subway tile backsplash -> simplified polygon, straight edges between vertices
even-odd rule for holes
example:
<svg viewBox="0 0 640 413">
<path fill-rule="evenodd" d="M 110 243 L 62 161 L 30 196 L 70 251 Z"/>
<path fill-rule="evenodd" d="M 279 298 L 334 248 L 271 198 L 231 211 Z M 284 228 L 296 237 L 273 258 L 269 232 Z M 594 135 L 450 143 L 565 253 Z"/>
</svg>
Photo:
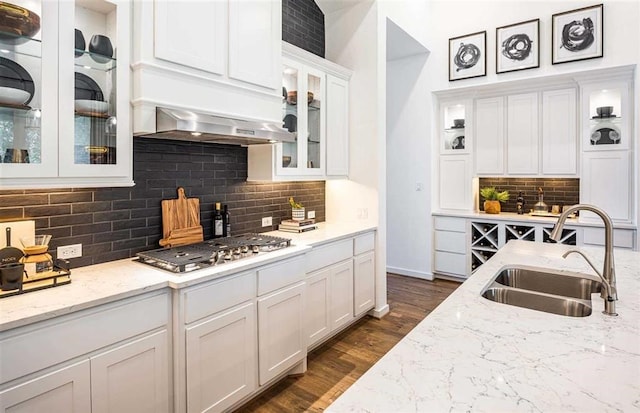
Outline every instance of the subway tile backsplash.
<svg viewBox="0 0 640 413">
<path fill-rule="evenodd" d="M 479 187 L 494 187 L 500 191 L 508 190 L 510 195 L 510 200 L 502 204 L 501 210 L 505 212 L 517 212 L 516 201 L 519 192 L 522 191 L 525 199 L 525 212 L 533 208 L 534 204 L 538 202 L 538 188 L 542 187 L 544 195 L 544 202 L 550 207 L 555 204 L 560 205 L 573 205 L 579 203 L 579 179 L 575 178 L 515 178 L 493 177 L 487 177 L 485 178 L 479 178 Z M 484 200 L 480 196 L 479 203 L 479 210 L 484 211 L 483 204 Z"/>
<path fill-rule="evenodd" d="M 53 235 L 49 249 L 55 253 L 56 246 L 83 243 L 83 257 L 72 260 L 72 266 L 77 267 L 131 257 L 140 251 L 158 248 L 162 233 L 161 200 L 177 198 L 177 187 L 183 186 L 188 198 L 199 197 L 201 209 L 201 221 L 206 239 L 212 237 L 212 217 L 216 201 L 229 206 L 233 234 L 270 231 L 283 219 L 289 218 L 291 213 L 288 197 L 293 196 L 304 204 L 307 210 L 315 210 L 317 222 L 325 221 L 325 185 L 324 181 L 272 183 L 259 183 L 247 182 L 247 151 L 245 147 L 139 138 L 134 138 L 134 188 L 107 188 L 36 190 L 0 190 L 0 221 L 36 219 L 36 233 Z M 273 227 L 261 227 L 261 219 L 265 216 L 273 216 Z"/>
</svg>

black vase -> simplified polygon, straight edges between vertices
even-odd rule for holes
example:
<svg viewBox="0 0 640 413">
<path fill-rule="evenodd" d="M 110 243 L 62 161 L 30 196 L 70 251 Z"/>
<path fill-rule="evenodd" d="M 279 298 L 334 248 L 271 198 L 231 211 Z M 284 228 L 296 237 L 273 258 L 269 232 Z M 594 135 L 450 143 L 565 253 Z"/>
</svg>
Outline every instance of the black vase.
<svg viewBox="0 0 640 413">
<path fill-rule="evenodd" d="M 90 41 L 89 46 L 89 51 L 92 53 L 91 56 L 96 62 L 101 63 L 106 63 L 112 58 L 113 54 L 113 47 L 110 40 L 107 36 L 99 35 L 93 35 Z"/>
<path fill-rule="evenodd" d="M 75 29 L 75 47 L 74 45 L 75 51 L 74 50 L 75 57 L 77 57 L 82 56 L 83 52 L 85 49 L 86 45 L 85 40 L 83 34 L 79 29 Z"/>
</svg>

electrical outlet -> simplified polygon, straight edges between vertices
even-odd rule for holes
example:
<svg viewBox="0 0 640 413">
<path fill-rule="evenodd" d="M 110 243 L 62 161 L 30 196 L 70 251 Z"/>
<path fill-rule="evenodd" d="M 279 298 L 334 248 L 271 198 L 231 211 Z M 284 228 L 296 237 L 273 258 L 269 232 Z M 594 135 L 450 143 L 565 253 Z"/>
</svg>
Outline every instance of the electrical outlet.
<svg viewBox="0 0 640 413">
<path fill-rule="evenodd" d="M 272 217 L 270 216 L 268 217 L 263 217 L 262 220 L 262 227 L 272 226 Z"/>
<path fill-rule="evenodd" d="M 57 258 L 64 259 L 76 258 L 82 256 L 82 244 L 71 244 L 73 245 L 61 246 L 57 248 Z"/>
<path fill-rule="evenodd" d="M 311 219 L 315 218 L 315 210 L 312 210 L 308 211 L 308 218 Z"/>
</svg>

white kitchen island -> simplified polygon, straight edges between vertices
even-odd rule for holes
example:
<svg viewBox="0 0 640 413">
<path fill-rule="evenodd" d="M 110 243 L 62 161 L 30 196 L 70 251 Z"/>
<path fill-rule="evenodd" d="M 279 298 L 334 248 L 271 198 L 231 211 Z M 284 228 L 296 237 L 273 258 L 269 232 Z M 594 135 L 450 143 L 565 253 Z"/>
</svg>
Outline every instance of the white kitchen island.
<svg viewBox="0 0 640 413">
<path fill-rule="evenodd" d="M 496 412 L 623 412 L 640 411 L 640 253 L 623 250 L 614 250 L 618 290 L 617 317 L 602 315 L 603 303 L 598 294 L 592 295 L 593 313 L 586 317 L 561 316 L 493 302 L 482 297 L 481 292 L 503 266 L 517 264 L 593 273 L 585 261 L 575 254 L 562 259 L 562 253 L 573 247 L 556 244 L 543 244 L 524 241 L 511 241 L 462 285 L 328 408 L 327 412 L 443 412 L 447 411 Z M 581 248 L 601 269 L 604 248 Z"/>
</svg>

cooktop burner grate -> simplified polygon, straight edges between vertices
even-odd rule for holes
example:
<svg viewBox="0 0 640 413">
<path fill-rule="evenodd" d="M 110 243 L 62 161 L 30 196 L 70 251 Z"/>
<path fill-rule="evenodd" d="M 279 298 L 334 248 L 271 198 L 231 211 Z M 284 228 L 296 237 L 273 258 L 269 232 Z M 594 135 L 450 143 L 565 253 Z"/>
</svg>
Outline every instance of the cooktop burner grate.
<svg viewBox="0 0 640 413">
<path fill-rule="evenodd" d="M 175 247 L 159 249 L 137 253 L 137 258 L 140 262 L 174 272 L 181 273 L 203 268 L 257 255 L 257 254 L 285 248 L 291 245 L 291 239 L 259 234 L 246 234 L 236 236 L 214 239 L 198 243 Z"/>
</svg>

